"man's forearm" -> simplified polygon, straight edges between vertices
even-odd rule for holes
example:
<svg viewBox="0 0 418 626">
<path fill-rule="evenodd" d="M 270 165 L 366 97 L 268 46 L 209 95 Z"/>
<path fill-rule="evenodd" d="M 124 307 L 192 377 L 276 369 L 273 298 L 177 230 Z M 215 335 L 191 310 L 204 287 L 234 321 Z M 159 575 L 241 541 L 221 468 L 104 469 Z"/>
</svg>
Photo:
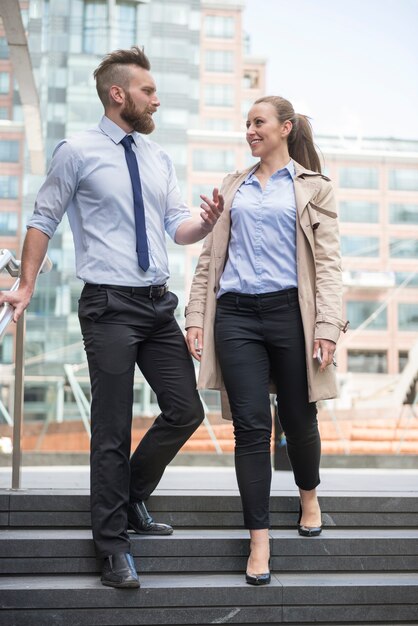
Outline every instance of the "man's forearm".
<svg viewBox="0 0 418 626">
<path fill-rule="evenodd" d="M 35 282 L 47 252 L 49 241 L 49 237 L 41 231 L 35 228 L 30 228 L 27 232 L 24 243 L 22 252 L 21 271 L 20 288 L 25 290 L 31 294 L 33 293 Z"/>
<path fill-rule="evenodd" d="M 176 243 L 180 245 L 185 245 L 192 244 L 203 239 L 205 237 L 212 231 L 212 227 L 207 225 L 201 218 L 200 216 L 194 216 L 183 222 L 179 225 L 176 231 L 175 238 Z"/>
</svg>

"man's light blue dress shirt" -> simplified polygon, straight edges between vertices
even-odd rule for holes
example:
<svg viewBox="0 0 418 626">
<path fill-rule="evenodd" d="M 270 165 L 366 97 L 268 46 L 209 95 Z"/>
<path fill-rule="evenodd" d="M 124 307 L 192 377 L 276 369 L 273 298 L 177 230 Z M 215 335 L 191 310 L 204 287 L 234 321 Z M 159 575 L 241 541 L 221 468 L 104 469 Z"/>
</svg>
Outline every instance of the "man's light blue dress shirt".
<svg viewBox="0 0 418 626">
<path fill-rule="evenodd" d="M 220 281 L 218 297 L 227 292 L 234 292 L 246 294 L 262 294 L 297 287 L 296 246 L 296 205 L 293 180 L 295 175 L 294 164 L 291 160 L 287 166 L 277 171 L 271 176 L 263 190 L 253 169 L 236 192 L 231 209 L 231 235 L 228 252 L 228 259 Z"/>
<path fill-rule="evenodd" d="M 52 237 L 66 211 L 74 237 L 77 276 L 88 283 L 134 286 L 163 285 L 169 277 L 168 260 L 165 238 L 165 230 L 174 241 L 177 228 L 184 221 L 190 218 L 190 213 L 181 196 L 172 162 L 159 145 L 142 135 L 133 131 L 133 149 L 137 156 L 142 186 L 150 261 L 150 267 L 145 273 L 138 265 L 132 187 L 123 146 L 119 143 L 126 133 L 120 127 L 104 116 L 98 126 L 63 141 L 55 149 L 47 177 L 38 194 L 33 215 L 26 226 L 33 227 Z"/>
</svg>

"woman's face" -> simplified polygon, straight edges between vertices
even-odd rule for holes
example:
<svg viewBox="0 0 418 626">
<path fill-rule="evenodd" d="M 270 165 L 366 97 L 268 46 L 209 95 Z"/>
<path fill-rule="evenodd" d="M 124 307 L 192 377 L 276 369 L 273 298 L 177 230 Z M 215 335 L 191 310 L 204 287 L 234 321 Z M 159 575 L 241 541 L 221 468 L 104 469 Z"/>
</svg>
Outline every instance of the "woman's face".
<svg viewBox="0 0 418 626">
<path fill-rule="evenodd" d="M 289 120 L 281 124 L 278 119 L 275 107 L 271 103 L 263 102 L 253 105 L 249 112 L 246 125 L 246 139 L 250 147 L 253 156 L 261 158 L 265 158 L 283 148 L 287 143 L 287 138 L 292 128 L 292 124 Z"/>
</svg>

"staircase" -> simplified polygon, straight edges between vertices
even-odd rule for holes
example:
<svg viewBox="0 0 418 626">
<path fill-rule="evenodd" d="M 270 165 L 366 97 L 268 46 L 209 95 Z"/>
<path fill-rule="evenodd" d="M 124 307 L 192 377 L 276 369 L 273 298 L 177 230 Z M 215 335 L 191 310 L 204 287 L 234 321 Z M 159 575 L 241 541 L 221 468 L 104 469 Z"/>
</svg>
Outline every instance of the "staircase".
<svg viewBox="0 0 418 626">
<path fill-rule="evenodd" d="M 141 588 L 137 590 L 119 590 L 103 587 L 99 581 L 100 565 L 95 558 L 89 525 L 89 496 L 87 490 L 60 490 L 0 491 L 0 626 L 90 626 L 243 624 L 247 625 L 288 624 L 303 626 L 418 624 L 418 497 L 412 493 L 328 492 L 320 497 L 325 527 L 323 534 L 315 539 L 298 537 L 295 527 L 298 504 L 296 496 L 276 491 L 272 496 L 271 565 L 273 574 L 271 586 L 256 588 L 245 584 L 243 575 L 248 551 L 247 532 L 242 530 L 240 499 L 235 490 L 215 491 L 189 489 L 157 493 L 148 503 L 156 520 L 171 523 L 176 529 L 171 537 L 132 537 L 133 552 L 140 574 Z"/>
</svg>

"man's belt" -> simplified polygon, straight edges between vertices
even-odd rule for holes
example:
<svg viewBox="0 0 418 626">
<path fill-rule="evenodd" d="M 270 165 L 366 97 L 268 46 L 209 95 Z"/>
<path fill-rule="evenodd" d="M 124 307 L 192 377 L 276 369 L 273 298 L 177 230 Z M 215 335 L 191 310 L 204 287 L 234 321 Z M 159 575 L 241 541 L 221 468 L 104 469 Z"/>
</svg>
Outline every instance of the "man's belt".
<svg viewBox="0 0 418 626">
<path fill-rule="evenodd" d="M 106 289 L 125 292 L 129 293 L 132 295 L 141 295 L 147 297 L 151 299 L 158 299 L 164 296 L 169 290 L 168 284 L 160 285 L 152 285 L 144 287 L 134 287 L 117 285 L 101 284 L 96 284 L 86 283 L 86 288 L 94 288 L 97 290 L 102 289 Z"/>
</svg>

